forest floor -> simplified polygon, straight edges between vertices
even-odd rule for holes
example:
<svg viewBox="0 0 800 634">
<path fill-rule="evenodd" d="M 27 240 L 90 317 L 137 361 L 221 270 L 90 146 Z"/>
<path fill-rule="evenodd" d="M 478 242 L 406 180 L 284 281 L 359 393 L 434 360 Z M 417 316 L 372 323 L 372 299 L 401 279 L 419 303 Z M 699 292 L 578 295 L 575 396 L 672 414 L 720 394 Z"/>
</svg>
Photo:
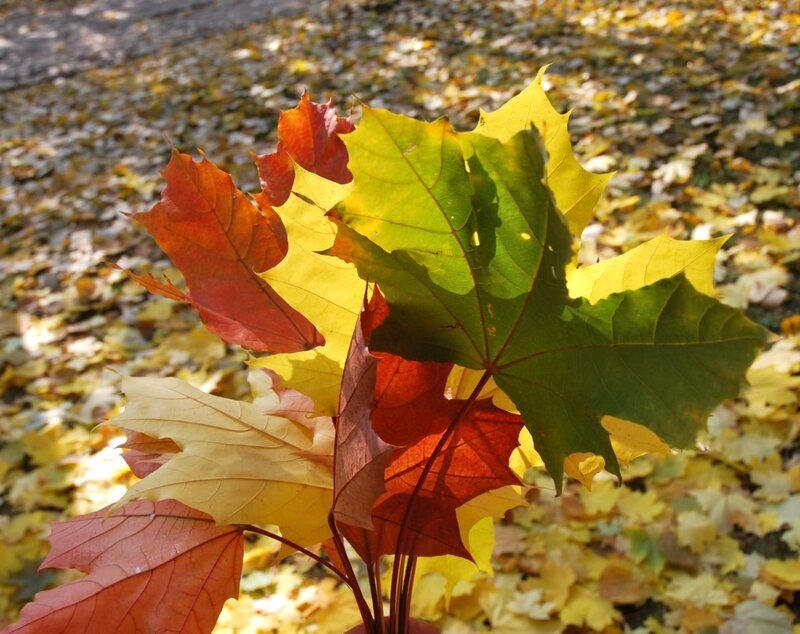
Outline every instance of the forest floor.
<svg viewBox="0 0 800 634">
<path fill-rule="evenodd" d="M 413 612 L 455 634 L 474 632 L 718 632 L 728 634 L 800 632 L 800 253 L 800 3 L 731 0 L 649 1 L 517 0 L 402 0 L 395 3 L 336 1 L 234 30 L 214 29 L 115 66 L 87 70 L 77 67 L 63 77 L 0 93 L 0 626 L 59 575 L 37 571 L 52 520 L 92 511 L 118 499 L 129 478 L 113 427 L 94 428 L 123 407 L 118 375 L 178 376 L 212 393 L 245 399 L 244 356 L 204 330 L 187 307 L 148 295 L 113 265 L 178 276 L 145 232 L 126 216 L 156 202 L 172 145 L 190 153 L 200 148 L 249 192 L 258 188 L 249 152 L 264 153 L 274 145 L 278 112 L 295 106 L 303 90 L 348 112 L 360 101 L 429 120 L 447 114 L 458 129 L 474 126 L 479 108 L 493 110 L 533 79 L 539 66 L 551 64 L 545 81 L 556 108 L 572 111 L 570 127 L 577 155 L 591 171 L 617 171 L 584 237 L 580 260 L 590 262 L 627 250 L 661 233 L 702 239 L 732 233 L 718 259 L 715 275 L 721 297 L 773 331 L 775 338 L 750 371 L 743 395 L 718 407 L 695 451 L 639 458 L 625 471 L 622 486 L 600 474 L 590 492 L 573 482 L 559 498 L 542 472 L 529 472 L 531 504 L 498 524 L 493 576 L 482 574 L 458 585 L 448 599 L 443 579 L 432 573 L 419 581 Z M 343 632 L 358 616 L 343 589 L 300 556 L 264 570 L 275 548 L 256 540 L 247 551 L 241 598 L 225 605 L 218 632 Z"/>
</svg>

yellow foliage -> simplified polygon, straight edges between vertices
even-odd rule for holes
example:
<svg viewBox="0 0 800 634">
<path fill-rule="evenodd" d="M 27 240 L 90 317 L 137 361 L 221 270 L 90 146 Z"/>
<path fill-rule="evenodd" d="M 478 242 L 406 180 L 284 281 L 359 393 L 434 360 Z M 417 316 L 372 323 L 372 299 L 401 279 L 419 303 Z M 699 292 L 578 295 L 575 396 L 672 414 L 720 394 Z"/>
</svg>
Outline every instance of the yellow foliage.
<svg viewBox="0 0 800 634">
<path fill-rule="evenodd" d="M 600 456 L 591 453 L 581 452 L 568 455 L 564 460 L 564 469 L 566 474 L 582 483 L 587 489 L 591 490 L 594 476 L 601 471 L 602 471 L 605 465 L 605 460 Z"/>
<path fill-rule="evenodd" d="M 647 596 L 647 589 L 643 582 L 642 576 L 637 567 L 623 560 L 610 562 L 602 571 L 598 579 L 598 587 L 600 596 L 613 604 L 634 604 L 642 602 Z"/>
<path fill-rule="evenodd" d="M 666 510 L 666 506 L 655 491 L 648 491 L 643 493 L 625 488 L 621 490 L 621 494 L 618 500 L 617 506 L 620 512 L 632 522 L 638 524 L 646 524 L 651 522 L 662 513 Z"/>
<path fill-rule="evenodd" d="M 620 616 L 611 602 L 584 589 L 578 588 L 560 613 L 561 621 L 566 624 L 581 627 L 586 627 L 598 631 L 602 630 L 619 620 Z"/>
<path fill-rule="evenodd" d="M 765 581 L 772 585 L 782 589 L 795 591 L 800 590 L 800 560 L 796 559 L 790 560 L 780 560 L 772 559 L 765 563 L 760 572 L 760 577 Z"/>
<path fill-rule="evenodd" d="M 442 590 L 445 605 L 448 606 L 457 584 L 470 582 L 481 572 L 492 574 L 491 556 L 495 543 L 494 518 L 502 517 L 508 510 L 525 504 L 525 500 L 520 494 L 520 487 L 508 486 L 480 495 L 456 510 L 462 540 L 471 554 L 473 561 L 450 555 L 419 558 L 416 569 L 417 578 L 434 573 L 440 575 L 446 580 Z"/>
<path fill-rule="evenodd" d="M 648 453 L 665 454 L 671 454 L 671 449 L 655 433 L 642 425 L 612 416 L 604 416 L 601 421 L 601 425 L 609 432 L 611 444 L 621 465 L 625 465 L 640 456 Z"/>
<path fill-rule="evenodd" d="M 532 436 L 527 428 L 523 428 L 520 432 L 519 439 L 520 444 L 518 448 L 513 451 L 509 461 L 510 467 L 517 477 L 523 480 L 527 470 L 536 467 L 542 467 L 544 464 L 541 458 L 534 448 Z"/>
<path fill-rule="evenodd" d="M 698 291 L 714 297 L 713 272 L 716 254 L 731 235 L 709 240 L 697 240 L 681 241 L 662 234 L 617 257 L 580 268 L 571 268 L 568 272 L 568 289 L 572 297 L 582 297 L 593 303 L 605 298 L 614 293 L 638 289 L 682 272 Z"/>
<path fill-rule="evenodd" d="M 710 573 L 705 573 L 698 575 L 693 575 L 685 573 L 679 573 L 674 575 L 671 582 L 663 594 L 668 598 L 685 604 L 690 603 L 696 607 L 730 605 L 732 599 L 728 585 L 718 579 Z"/>
<path fill-rule="evenodd" d="M 285 384 L 311 397 L 318 415 L 333 415 L 336 411 L 343 368 L 356 322 L 365 294 L 365 284 L 359 277 L 353 265 L 320 253 L 332 246 L 335 236 L 335 226 L 324 214 L 346 196 L 353 186 L 337 184 L 296 166 L 294 190 L 285 204 L 277 209 L 285 225 L 289 243 L 288 253 L 279 264 L 261 275 L 283 299 L 307 318 L 325 338 L 325 345 L 307 351 L 269 356 L 251 361 L 252 365 L 271 369 L 281 377 Z M 324 283 L 309 285 L 307 280 L 324 280 Z"/>
<path fill-rule="evenodd" d="M 612 482 L 605 481 L 599 483 L 590 491 L 585 489 L 580 491 L 580 496 L 585 512 L 591 516 L 609 513 L 615 506 L 620 496 L 621 490 L 615 486 Z"/>
<path fill-rule="evenodd" d="M 705 514 L 695 511 L 687 511 L 678 516 L 677 538 L 680 544 L 687 547 L 694 552 L 700 554 L 716 539 L 717 533 L 716 528 L 710 518 Z"/>
</svg>

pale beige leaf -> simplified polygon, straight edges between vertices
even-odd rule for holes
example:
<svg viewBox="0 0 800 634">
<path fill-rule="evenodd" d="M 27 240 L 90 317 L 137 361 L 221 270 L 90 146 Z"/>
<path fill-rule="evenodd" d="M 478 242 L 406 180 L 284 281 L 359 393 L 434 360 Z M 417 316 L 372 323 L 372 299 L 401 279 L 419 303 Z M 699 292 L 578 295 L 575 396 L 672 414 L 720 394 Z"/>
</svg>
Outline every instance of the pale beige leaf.
<svg viewBox="0 0 800 634">
<path fill-rule="evenodd" d="M 128 399 L 124 412 L 113 420 L 114 425 L 146 434 L 154 438 L 172 440 L 182 449 L 166 463 L 130 488 L 118 505 L 133 499 L 176 499 L 191 507 L 209 514 L 220 524 L 277 525 L 284 537 L 302 545 L 320 542 L 328 536 L 327 516 L 332 496 L 331 456 L 323 454 L 330 446 L 330 432 L 317 418 L 312 427 L 269 411 L 269 396 L 262 390 L 257 403 L 246 403 L 208 395 L 177 379 L 124 378 L 122 387 Z M 280 398 L 274 398 L 276 410 L 281 407 Z"/>
</svg>

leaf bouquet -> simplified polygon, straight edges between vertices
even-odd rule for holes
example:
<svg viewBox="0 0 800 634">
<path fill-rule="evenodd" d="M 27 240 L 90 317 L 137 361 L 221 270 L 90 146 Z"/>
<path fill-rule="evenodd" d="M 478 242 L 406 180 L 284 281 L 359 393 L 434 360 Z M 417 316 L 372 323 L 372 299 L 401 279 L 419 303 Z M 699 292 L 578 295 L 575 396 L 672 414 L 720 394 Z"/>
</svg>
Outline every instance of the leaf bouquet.
<svg viewBox="0 0 800 634">
<path fill-rule="evenodd" d="M 124 457 L 139 479 L 114 507 L 55 525 L 46 567 L 75 568 L 87 576 L 37 596 L 7 632 L 210 632 L 226 599 L 237 594 L 246 530 L 280 541 L 279 558 L 297 550 L 315 559 L 352 589 L 363 623 L 353 631 L 386 634 L 428 631 L 409 614 L 415 578 L 425 570 L 447 570 L 453 577 L 490 564 L 492 518 L 525 501 L 521 485 L 526 466 L 543 463 L 560 492 L 564 473 L 585 481 L 602 468 L 618 476 L 621 462 L 649 450 L 690 445 L 719 401 L 735 395 L 766 336 L 762 329 L 714 297 L 711 267 L 724 239 L 684 242 L 661 236 L 616 258 L 584 268 L 574 265 L 577 242 L 610 176 L 587 173 L 572 155 L 566 116 L 554 111 L 542 88 L 542 71 L 530 86 L 494 113 L 482 112 L 476 130 L 457 133 L 445 118 L 429 123 L 363 105 L 359 125 L 305 96 L 279 119 L 277 151 L 256 158 L 262 191 L 248 199 L 214 163 L 175 152 L 165 170 L 166 188 L 154 209 L 135 215 L 184 275 L 186 290 L 148 275 L 129 274 L 154 293 L 192 304 L 209 330 L 251 352 L 252 403 L 210 396 L 177 379 L 125 378 L 126 410 L 111 422 L 127 431 Z"/>
</svg>

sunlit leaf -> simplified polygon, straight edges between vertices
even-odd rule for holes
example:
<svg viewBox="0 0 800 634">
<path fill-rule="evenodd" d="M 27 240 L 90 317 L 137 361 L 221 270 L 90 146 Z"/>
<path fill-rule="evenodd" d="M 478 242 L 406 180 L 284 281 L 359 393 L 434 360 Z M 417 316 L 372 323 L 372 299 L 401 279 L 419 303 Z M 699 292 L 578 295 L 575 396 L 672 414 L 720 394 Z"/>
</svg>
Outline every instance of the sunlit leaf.
<svg viewBox="0 0 800 634">
<path fill-rule="evenodd" d="M 571 477 L 579 481 L 590 490 L 594 476 L 604 468 L 605 464 L 605 460 L 600 456 L 585 452 L 575 452 L 565 457 L 564 462 L 564 470 L 567 476 Z"/>
<path fill-rule="evenodd" d="M 318 414 L 332 415 L 336 411 L 341 383 L 341 377 L 364 294 L 364 285 L 353 266 L 320 253 L 332 246 L 335 235 L 335 226 L 324 214 L 349 192 L 351 186 L 338 184 L 295 166 L 294 190 L 284 205 L 277 210 L 286 228 L 289 244 L 285 258 L 277 265 L 262 274 L 262 278 L 292 306 L 308 317 L 325 339 L 324 345 L 309 350 L 257 359 L 252 364 L 271 369 L 288 385 L 311 397 Z"/>
<path fill-rule="evenodd" d="M 347 166 L 347 151 L 339 136 L 352 131 L 354 127 L 349 118 L 338 117 L 331 102 L 320 104 L 312 102 L 308 94 L 304 92 L 297 107 L 281 112 L 278 124 L 278 147 L 274 153 L 258 156 L 256 160 L 263 193 L 257 198 L 264 208 L 283 205 L 291 193 L 295 177 L 295 164 L 310 172 L 337 183 L 348 183 L 352 178 Z"/>
<path fill-rule="evenodd" d="M 356 187 L 337 209 L 340 226 L 333 253 L 357 265 L 362 276 L 377 281 L 387 298 L 392 313 L 373 336 L 373 347 L 414 359 L 445 361 L 488 372 L 524 416 L 537 450 L 560 488 L 564 457 L 579 452 L 601 456 L 608 470 L 618 474 L 617 460 L 600 419 L 607 414 L 645 425 L 671 445 L 688 446 L 720 399 L 738 394 L 743 374 L 764 339 L 764 332 L 736 311 L 697 291 L 682 273 L 638 289 L 614 294 L 596 304 L 568 298 L 565 269 L 571 258 L 569 231 L 541 182 L 545 165 L 534 131 L 523 131 L 504 143 L 476 133 L 457 134 L 444 122 L 426 124 L 385 112 L 366 109 L 360 128 L 346 138 Z M 386 192 L 397 188 L 399 201 Z"/>
<path fill-rule="evenodd" d="M 372 427 L 384 441 L 397 446 L 391 454 L 384 475 L 385 489 L 372 507 L 372 531 L 357 531 L 343 525 L 343 533 L 365 559 L 372 560 L 378 555 L 396 552 L 429 556 L 448 554 L 470 557 L 457 514 L 459 507 L 488 491 L 519 482 L 508 465 L 509 456 L 517 445 L 521 422 L 519 416 L 500 410 L 485 400 L 475 401 L 445 398 L 444 389 L 451 368 L 449 364 L 412 362 L 391 354 L 372 353 L 376 361 L 373 404 L 371 411 Z M 363 317 L 369 321 L 368 334 L 386 318 L 382 296 L 376 295 Z"/>
<path fill-rule="evenodd" d="M 225 341 L 263 352 L 285 352 L 311 349 L 325 341 L 310 322 L 282 299 L 257 273 L 270 268 L 283 258 L 287 248 L 285 232 L 278 217 L 269 210 L 263 214 L 234 186 L 230 176 L 215 166 L 206 157 L 197 163 L 188 155 L 175 152 L 163 174 L 168 183 L 160 202 L 149 211 L 136 214 L 135 219 L 144 225 L 182 273 L 190 290 L 184 295 L 198 311 L 206 326 Z M 177 299 L 179 292 L 170 284 L 160 282 L 151 277 L 141 279 L 149 290 Z"/>
<path fill-rule="evenodd" d="M 567 277 L 567 285 L 571 296 L 585 298 L 594 304 L 614 293 L 638 289 L 658 281 L 683 273 L 697 291 L 716 298 L 713 283 L 713 276 L 715 256 L 723 244 L 729 239 L 730 235 L 711 240 L 675 240 L 666 235 L 661 235 L 640 245 L 623 255 L 588 266 L 569 270 Z"/>
<path fill-rule="evenodd" d="M 252 404 L 208 395 L 177 379 L 125 378 L 122 382 L 128 400 L 124 412 L 113 420 L 113 424 L 160 440 L 171 439 L 181 450 L 130 488 L 120 504 L 142 498 L 153 500 L 175 499 L 209 514 L 222 524 L 269 524 L 279 526 L 283 536 L 301 545 L 321 542 L 328 535 L 327 514 L 331 503 L 332 482 L 329 432 L 324 428 L 332 423 L 308 418 L 309 409 L 287 418 L 285 404 L 273 390 Z"/>
<path fill-rule="evenodd" d="M 371 514 L 373 504 L 385 489 L 384 472 L 392 451 L 394 447 L 380 438 L 373 428 L 372 415 L 374 409 L 378 359 L 369 353 L 360 319 L 353 337 L 343 376 L 337 423 L 334 463 L 334 497 L 332 512 L 337 521 L 367 529 L 373 529 Z"/>
<path fill-rule="evenodd" d="M 146 501 L 132 502 L 110 514 L 107 509 L 55 524 L 50 539 L 52 548 L 41 568 L 72 568 L 88 574 L 84 577 L 37 595 L 35 601 L 24 608 L 17 623 L 3 631 L 10 633 L 69 632 L 168 632 L 211 633 L 225 599 L 237 596 L 242 564 L 243 543 L 242 532 L 234 527 L 216 526 L 210 517 L 174 501 L 166 500 L 154 503 Z"/>
</svg>

